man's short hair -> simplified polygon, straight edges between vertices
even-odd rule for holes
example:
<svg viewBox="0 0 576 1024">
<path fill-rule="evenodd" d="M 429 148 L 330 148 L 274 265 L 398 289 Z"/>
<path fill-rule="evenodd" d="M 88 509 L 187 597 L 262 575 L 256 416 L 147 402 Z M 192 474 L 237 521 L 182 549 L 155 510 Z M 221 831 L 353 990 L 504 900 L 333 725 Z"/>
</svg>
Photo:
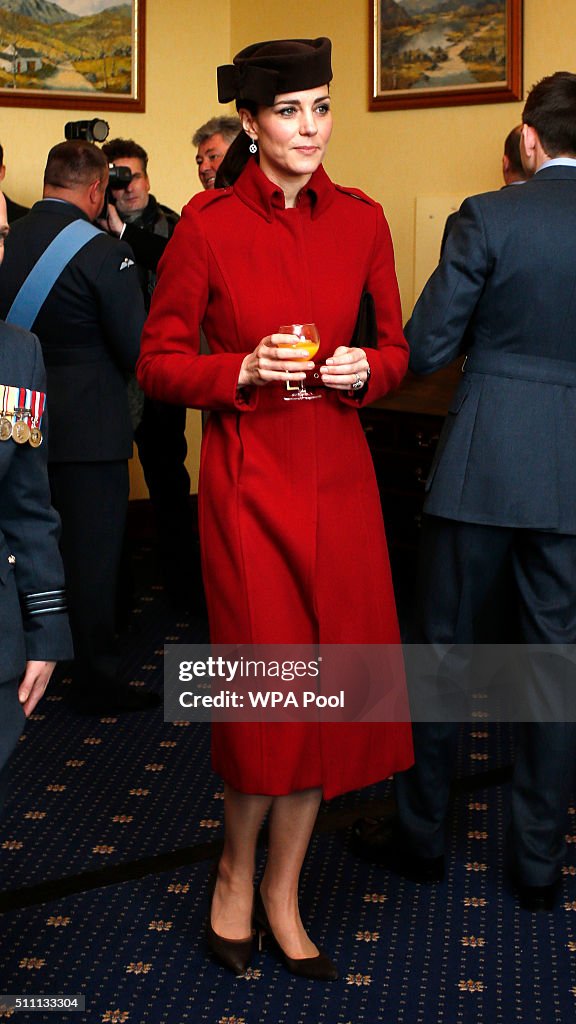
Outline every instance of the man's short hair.
<svg viewBox="0 0 576 1024">
<path fill-rule="evenodd" d="M 197 148 L 208 139 L 217 134 L 221 134 L 224 139 L 228 144 L 232 143 L 241 130 L 242 126 L 239 118 L 235 116 L 217 116 L 213 117 L 196 130 L 192 138 L 192 144 Z"/>
<path fill-rule="evenodd" d="M 525 172 L 521 161 L 520 144 L 522 129 L 522 124 L 516 126 L 510 131 L 505 140 L 504 147 L 504 154 L 507 158 L 509 162 L 509 169 L 514 173 L 525 177 Z"/>
<path fill-rule="evenodd" d="M 135 158 L 141 161 L 144 171 L 147 172 L 148 155 L 144 148 L 131 139 L 116 138 L 104 144 L 102 148 L 109 162 L 125 158 Z"/>
<path fill-rule="evenodd" d="M 106 175 L 108 168 L 108 161 L 101 149 L 94 144 L 83 140 L 61 142 L 53 147 L 48 155 L 44 176 L 44 184 L 55 187 L 73 189 L 90 184 L 97 179 L 101 181 Z"/>
<path fill-rule="evenodd" d="M 576 74 L 560 71 L 544 78 L 533 87 L 527 98 L 522 116 L 523 122 L 536 130 L 541 144 L 546 154 L 552 158 L 562 154 L 576 155 Z"/>
</svg>

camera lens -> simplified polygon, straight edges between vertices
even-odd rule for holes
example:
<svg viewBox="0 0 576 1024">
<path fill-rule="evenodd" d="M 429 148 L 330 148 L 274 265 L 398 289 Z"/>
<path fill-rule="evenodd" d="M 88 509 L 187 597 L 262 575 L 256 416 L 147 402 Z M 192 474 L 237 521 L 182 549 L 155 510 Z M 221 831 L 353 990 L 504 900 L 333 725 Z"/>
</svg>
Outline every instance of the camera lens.
<svg viewBox="0 0 576 1024">
<path fill-rule="evenodd" d="M 107 122 L 101 119 L 94 118 L 90 125 L 92 138 L 96 142 L 102 142 L 106 140 L 109 132 L 109 126 Z"/>
</svg>

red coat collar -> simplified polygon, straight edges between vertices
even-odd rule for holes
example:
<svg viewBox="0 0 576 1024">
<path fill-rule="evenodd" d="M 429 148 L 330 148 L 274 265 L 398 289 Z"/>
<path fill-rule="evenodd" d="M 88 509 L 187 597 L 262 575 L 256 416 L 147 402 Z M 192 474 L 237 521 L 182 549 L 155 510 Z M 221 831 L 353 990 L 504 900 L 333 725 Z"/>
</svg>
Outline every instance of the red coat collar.
<svg viewBox="0 0 576 1024">
<path fill-rule="evenodd" d="M 239 199 L 269 221 L 273 219 L 275 210 L 285 210 L 284 194 L 281 189 L 266 177 L 254 159 L 250 159 L 234 186 L 234 192 Z M 316 218 L 333 202 L 336 192 L 335 187 L 321 164 L 298 196 L 298 209 L 311 209 L 311 217 Z"/>
</svg>

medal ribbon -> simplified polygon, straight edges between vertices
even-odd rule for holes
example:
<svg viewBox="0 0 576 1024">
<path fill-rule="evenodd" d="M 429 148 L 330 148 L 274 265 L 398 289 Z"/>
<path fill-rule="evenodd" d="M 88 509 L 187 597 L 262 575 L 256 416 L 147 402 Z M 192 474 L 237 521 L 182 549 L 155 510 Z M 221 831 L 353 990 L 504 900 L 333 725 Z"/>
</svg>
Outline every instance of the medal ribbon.
<svg viewBox="0 0 576 1024">
<path fill-rule="evenodd" d="M 31 391 L 32 424 L 36 427 L 40 427 L 45 404 L 45 393 L 37 391 Z"/>
<path fill-rule="evenodd" d="M 4 385 L 2 399 L 2 422 L 0 428 L 0 440 L 5 441 L 10 439 L 12 435 L 12 429 L 14 422 L 14 408 L 17 396 L 17 389 L 8 385 Z"/>
<path fill-rule="evenodd" d="M 24 422 L 28 422 L 30 417 L 31 407 L 31 395 L 32 393 L 30 389 L 22 388 L 18 388 L 18 409 L 22 410 L 22 413 L 20 417 Z"/>
<path fill-rule="evenodd" d="M 14 412 L 18 402 L 19 389 L 14 386 L 5 386 L 5 415 L 9 418 L 14 419 Z"/>
</svg>

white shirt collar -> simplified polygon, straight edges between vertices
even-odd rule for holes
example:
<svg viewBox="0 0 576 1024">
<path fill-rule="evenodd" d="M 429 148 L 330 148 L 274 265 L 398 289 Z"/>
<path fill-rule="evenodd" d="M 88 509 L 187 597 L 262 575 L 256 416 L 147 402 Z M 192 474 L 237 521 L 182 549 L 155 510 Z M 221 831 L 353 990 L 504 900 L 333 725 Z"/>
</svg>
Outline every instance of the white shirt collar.
<svg viewBox="0 0 576 1024">
<path fill-rule="evenodd" d="M 549 160 L 542 164 L 536 173 L 546 168 L 553 166 L 565 166 L 572 167 L 576 168 L 576 158 L 564 157 L 558 157 Z"/>
</svg>

